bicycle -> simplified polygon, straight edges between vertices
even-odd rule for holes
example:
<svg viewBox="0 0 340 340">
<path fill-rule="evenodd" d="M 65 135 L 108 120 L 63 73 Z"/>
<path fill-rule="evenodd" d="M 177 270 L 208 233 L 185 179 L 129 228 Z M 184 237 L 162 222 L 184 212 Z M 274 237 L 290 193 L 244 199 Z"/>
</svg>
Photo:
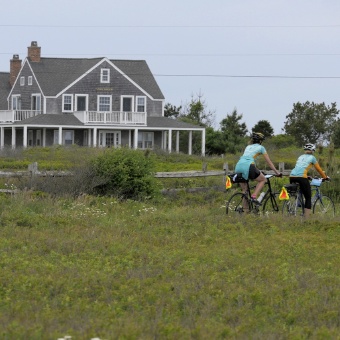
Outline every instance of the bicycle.
<svg viewBox="0 0 340 340">
<path fill-rule="evenodd" d="M 315 177 L 314 178 L 308 177 L 311 182 L 311 186 L 312 192 L 315 192 L 312 198 L 312 210 L 313 214 L 320 216 L 331 217 L 335 217 L 335 205 L 332 199 L 328 196 L 322 194 L 320 188 L 322 183 L 326 181 L 326 179 Z M 293 184 L 284 185 L 289 195 L 289 200 L 285 201 L 283 205 L 282 211 L 284 215 L 291 216 L 304 216 L 304 209 L 305 209 L 303 196 L 300 190 L 298 183 L 291 183 Z"/>
<path fill-rule="evenodd" d="M 249 181 L 242 178 L 241 174 L 232 174 L 232 183 L 247 183 L 246 192 L 240 192 L 234 193 L 226 203 L 226 214 L 230 214 L 234 213 L 238 214 L 247 213 L 251 213 L 260 214 L 261 212 L 265 214 L 272 213 L 276 213 L 280 211 L 276 197 L 279 193 L 272 190 L 270 179 L 273 177 L 281 177 L 281 175 L 264 174 L 267 180 L 266 184 L 268 188 L 263 197 L 261 201 L 261 206 L 257 205 L 251 201 L 251 190 L 255 188 L 255 186 L 250 187 Z"/>
</svg>

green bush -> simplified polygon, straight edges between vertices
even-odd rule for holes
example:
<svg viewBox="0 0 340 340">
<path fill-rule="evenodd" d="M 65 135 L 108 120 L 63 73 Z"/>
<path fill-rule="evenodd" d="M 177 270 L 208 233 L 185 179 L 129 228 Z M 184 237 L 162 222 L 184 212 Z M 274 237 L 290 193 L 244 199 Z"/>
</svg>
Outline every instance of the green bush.
<svg viewBox="0 0 340 340">
<path fill-rule="evenodd" d="M 92 161 L 95 175 L 102 178 L 104 184 L 97 187 L 98 193 L 106 194 L 110 194 L 123 199 L 131 199 L 140 200 L 153 197 L 158 193 L 160 188 L 158 180 L 154 176 L 155 160 L 153 155 L 149 151 L 133 150 L 125 148 L 107 150 L 104 154 L 99 156 Z"/>
</svg>

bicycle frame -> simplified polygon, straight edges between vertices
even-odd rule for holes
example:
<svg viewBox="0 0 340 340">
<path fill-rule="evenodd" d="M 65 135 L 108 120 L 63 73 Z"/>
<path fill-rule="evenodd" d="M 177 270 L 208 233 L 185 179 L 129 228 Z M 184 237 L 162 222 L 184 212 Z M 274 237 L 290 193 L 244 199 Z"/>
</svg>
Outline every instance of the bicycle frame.
<svg viewBox="0 0 340 340">
<path fill-rule="evenodd" d="M 235 212 L 241 213 L 246 211 L 253 212 L 257 214 L 260 212 L 260 206 L 253 203 L 250 199 L 251 195 L 251 190 L 256 186 L 250 186 L 249 180 L 244 180 L 236 183 L 240 184 L 242 183 L 245 185 L 241 185 L 242 192 L 238 192 L 233 194 L 230 198 L 227 203 L 226 209 L 226 213 L 234 211 Z M 279 210 L 278 204 L 270 182 L 270 178 L 276 175 L 265 175 L 266 179 L 266 183 L 268 186 L 267 190 L 261 202 L 263 202 L 262 209 L 263 211 L 274 212 L 278 212 Z"/>
<path fill-rule="evenodd" d="M 331 198 L 321 193 L 320 186 L 323 180 L 318 178 L 314 178 L 311 183 L 311 190 L 316 193 L 312 196 L 311 203 L 311 208 L 314 214 L 326 216 L 330 217 L 335 215 L 335 207 L 334 203 Z M 287 213 L 292 216 L 304 216 L 305 209 L 305 205 L 304 198 L 302 194 L 299 185 L 295 194 L 290 194 L 291 197 L 289 201 L 285 202 L 283 208 L 283 213 Z"/>
</svg>

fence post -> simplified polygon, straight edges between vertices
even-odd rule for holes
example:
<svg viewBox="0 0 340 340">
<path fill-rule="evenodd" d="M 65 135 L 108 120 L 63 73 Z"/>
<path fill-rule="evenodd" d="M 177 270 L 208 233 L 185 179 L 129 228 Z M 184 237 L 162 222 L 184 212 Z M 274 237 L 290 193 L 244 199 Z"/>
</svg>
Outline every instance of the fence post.
<svg viewBox="0 0 340 340">
<path fill-rule="evenodd" d="M 35 162 L 31 164 L 30 163 L 28 167 L 28 171 L 29 171 L 31 176 L 30 185 L 30 189 L 32 189 L 33 179 L 37 173 L 38 171 L 38 164 L 39 163 Z"/>
<path fill-rule="evenodd" d="M 227 176 L 229 171 L 228 164 L 229 163 L 224 163 L 223 166 L 224 173 L 223 180 L 223 185 L 225 185 L 226 179 Z"/>
<path fill-rule="evenodd" d="M 285 169 L 284 168 L 284 162 L 280 162 L 279 165 L 279 172 L 283 173 Z"/>
</svg>

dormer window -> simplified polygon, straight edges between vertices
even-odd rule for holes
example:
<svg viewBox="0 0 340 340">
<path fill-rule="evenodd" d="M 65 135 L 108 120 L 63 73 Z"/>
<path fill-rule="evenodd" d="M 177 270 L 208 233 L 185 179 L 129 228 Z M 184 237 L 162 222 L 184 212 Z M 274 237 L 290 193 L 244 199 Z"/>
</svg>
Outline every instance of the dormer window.
<svg viewBox="0 0 340 340">
<path fill-rule="evenodd" d="M 25 84 L 25 77 L 23 76 L 21 77 L 20 78 L 20 86 L 24 86 Z"/>
<path fill-rule="evenodd" d="M 104 68 L 102 69 L 101 70 L 101 83 L 110 83 L 110 69 Z"/>
</svg>

